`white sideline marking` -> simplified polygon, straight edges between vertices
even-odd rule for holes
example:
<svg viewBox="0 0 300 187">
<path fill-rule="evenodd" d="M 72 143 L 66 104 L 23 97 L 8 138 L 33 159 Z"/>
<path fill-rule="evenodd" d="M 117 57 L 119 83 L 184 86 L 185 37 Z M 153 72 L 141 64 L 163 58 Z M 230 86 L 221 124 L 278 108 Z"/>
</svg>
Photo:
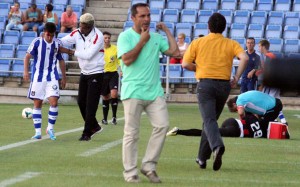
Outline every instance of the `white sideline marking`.
<svg viewBox="0 0 300 187">
<path fill-rule="evenodd" d="M 49 136 L 48 135 L 44 137 L 40 140 L 28 140 L 19 142 L 6 145 L 0 147 L 0 151 L 1 151 L 14 148 L 29 144 L 37 142 L 44 140 L 49 139 Z M 74 129 L 73 129 L 60 132 L 54 134 L 57 136 L 58 136 L 74 132 L 81 131 L 83 130 L 83 127 L 78 128 Z M 124 119 L 124 117 L 120 118 L 118 118 L 117 121 L 125 120 Z M 143 115 L 146 113 L 144 112 L 141 114 Z"/>
<path fill-rule="evenodd" d="M 105 144 L 104 145 L 94 149 L 91 149 L 83 153 L 79 154 L 79 156 L 86 157 L 102 152 L 107 150 L 118 145 L 122 143 L 122 139 L 121 139 Z"/>
<path fill-rule="evenodd" d="M 1 182 L 0 183 L 0 187 L 4 187 L 16 184 L 16 183 L 28 180 L 41 174 L 43 173 L 40 172 L 27 172 L 25 173 L 10 179 L 5 180 Z"/>
<path fill-rule="evenodd" d="M 40 140 L 33 140 L 35 139 L 23 141 L 11 144 L 10 144 L 3 146 L 0 147 L 0 151 L 1 151 L 14 148 L 18 147 L 32 143 L 38 142 L 44 140 L 49 139 L 49 136 L 48 135 L 44 137 Z M 69 130 L 56 133 L 55 135 L 58 136 L 70 133 L 79 131 L 83 130 L 83 127 L 78 128 Z"/>
</svg>

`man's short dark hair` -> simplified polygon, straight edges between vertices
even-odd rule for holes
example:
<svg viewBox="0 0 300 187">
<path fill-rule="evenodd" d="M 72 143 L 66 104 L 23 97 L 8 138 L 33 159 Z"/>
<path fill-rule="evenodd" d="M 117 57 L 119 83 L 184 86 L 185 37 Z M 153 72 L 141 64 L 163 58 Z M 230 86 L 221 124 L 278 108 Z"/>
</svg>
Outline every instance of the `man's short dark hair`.
<svg viewBox="0 0 300 187">
<path fill-rule="evenodd" d="M 137 13 L 137 7 L 148 7 L 149 9 L 149 5 L 145 3 L 137 3 L 133 5 L 132 4 L 131 11 L 131 15 L 134 17 Z"/>
<path fill-rule="evenodd" d="M 103 35 L 107 35 L 111 36 L 111 33 L 107 31 L 105 31 L 104 30 Z"/>
<path fill-rule="evenodd" d="M 208 25 L 210 32 L 214 33 L 218 33 L 222 34 L 225 29 L 226 25 L 226 20 L 224 16 L 222 14 L 218 13 L 215 13 L 211 15 L 208 21 Z"/>
<path fill-rule="evenodd" d="M 55 24 L 51 22 L 47 22 L 44 27 L 44 32 L 55 33 L 56 31 L 56 25 Z"/>
<path fill-rule="evenodd" d="M 253 37 L 248 37 L 247 40 L 253 40 L 255 44 L 255 38 Z"/>
<path fill-rule="evenodd" d="M 234 112 L 233 109 L 235 103 L 236 105 L 236 102 L 238 98 L 236 95 L 235 97 L 228 99 L 227 104 L 228 108 L 230 112 Z"/>
<path fill-rule="evenodd" d="M 270 42 L 269 41 L 264 39 L 265 40 L 262 40 L 258 43 L 262 46 L 263 46 L 268 50 L 269 50 L 270 44 Z"/>
</svg>

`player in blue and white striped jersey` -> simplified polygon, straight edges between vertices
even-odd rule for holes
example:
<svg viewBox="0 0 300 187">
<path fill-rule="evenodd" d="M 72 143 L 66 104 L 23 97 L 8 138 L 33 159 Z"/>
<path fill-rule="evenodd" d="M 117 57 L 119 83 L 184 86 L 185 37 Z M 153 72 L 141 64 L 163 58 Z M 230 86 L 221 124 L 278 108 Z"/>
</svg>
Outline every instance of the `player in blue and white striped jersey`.
<svg viewBox="0 0 300 187">
<path fill-rule="evenodd" d="M 53 128 L 57 118 L 58 114 L 58 100 L 60 96 L 59 93 L 59 76 L 57 64 L 57 61 L 59 61 L 62 76 L 61 83 L 62 90 L 65 86 L 66 82 L 65 63 L 59 50 L 61 43 L 58 39 L 54 38 L 56 30 L 55 24 L 49 22 L 45 24 L 43 37 L 39 37 L 33 40 L 27 51 L 26 55 L 24 59 L 24 73 L 23 77 L 25 81 L 29 81 L 29 73 L 28 68 L 30 60 L 33 56 L 33 62 L 32 68 L 31 81 L 27 97 L 34 101 L 33 116 L 33 121 L 35 129 L 35 134 L 31 139 L 41 139 L 42 111 L 42 107 L 43 101 L 46 97 L 48 99 L 50 106 L 48 116 L 48 126 L 46 132 L 52 140 L 56 139 Z"/>
</svg>

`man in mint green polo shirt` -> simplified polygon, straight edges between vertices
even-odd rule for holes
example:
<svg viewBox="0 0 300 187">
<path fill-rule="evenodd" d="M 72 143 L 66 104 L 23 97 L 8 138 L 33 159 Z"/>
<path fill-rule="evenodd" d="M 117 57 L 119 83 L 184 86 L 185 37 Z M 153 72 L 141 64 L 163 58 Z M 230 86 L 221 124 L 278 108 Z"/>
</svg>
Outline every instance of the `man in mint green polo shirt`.
<svg viewBox="0 0 300 187">
<path fill-rule="evenodd" d="M 149 4 L 139 3 L 132 6 L 131 11 L 131 18 L 134 23 L 133 27 L 123 32 L 119 36 L 117 45 L 118 51 L 118 56 L 121 60 L 121 68 L 123 74 L 121 92 L 121 99 L 123 103 L 125 116 L 125 120 L 123 142 L 123 162 L 124 170 L 123 174 L 126 182 L 137 183 L 139 180 L 137 164 L 138 152 L 137 153 L 139 135 L 140 121 L 141 115 L 144 110 L 147 114 L 153 127 L 151 136 L 147 146 L 145 155 L 142 161 L 141 169 L 141 173 L 145 175 L 152 183 L 161 183 L 160 179 L 157 175 L 156 170 L 156 166 L 165 141 L 165 135 L 168 131 L 169 123 L 167 107 L 164 97 L 164 92 L 160 82 L 159 65 L 159 53 L 161 52 L 170 56 L 179 56 L 179 51 L 175 40 L 168 28 L 162 23 L 157 23 L 157 29 L 164 31 L 169 41 L 164 39 L 161 35 L 157 33 L 149 32 L 150 20 Z"/>
</svg>

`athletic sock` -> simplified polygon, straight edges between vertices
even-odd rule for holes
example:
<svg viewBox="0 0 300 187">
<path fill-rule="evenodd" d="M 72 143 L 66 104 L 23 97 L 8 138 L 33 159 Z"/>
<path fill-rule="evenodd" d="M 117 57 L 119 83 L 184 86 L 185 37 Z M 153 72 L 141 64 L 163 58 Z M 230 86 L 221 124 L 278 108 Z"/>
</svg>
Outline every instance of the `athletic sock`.
<svg viewBox="0 0 300 187">
<path fill-rule="evenodd" d="M 55 107 L 51 106 L 49 107 L 48 118 L 48 128 L 46 129 L 53 129 L 54 125 L 55 125 L 58 114 L 58 106 Z"/>
<path fill-rule="evenodd" d="M 111 101 L 107 100 L 103 100 L 102 104 L 103 112 L 103 119 L 106 120 L 107 120 L 107 118 L 109 110 L 109 102 Z"/>
<path fill-rule="evenodd" d="M 112 111 L 113 115 L 112 113 L 113 117 L 117 118 L 116 117 L 118 105 L 118 98 L 111 98 L 111 103 Z"/>
<path fill-rule="evenodd" d="M 35 129 L 36 134 L 41 134 L 42 117 L 42 113 L 41 108 L 33 108 L 33 114 L 32 116 L 33 122 Z"/>
<path fill-rule="evenodd" d="M 281 121 L 281 123 L 287 123 L 287 122 L 284 115 L 282 111 L 280 111 L 279 116 L 278 116 Z"/>
</svg>

